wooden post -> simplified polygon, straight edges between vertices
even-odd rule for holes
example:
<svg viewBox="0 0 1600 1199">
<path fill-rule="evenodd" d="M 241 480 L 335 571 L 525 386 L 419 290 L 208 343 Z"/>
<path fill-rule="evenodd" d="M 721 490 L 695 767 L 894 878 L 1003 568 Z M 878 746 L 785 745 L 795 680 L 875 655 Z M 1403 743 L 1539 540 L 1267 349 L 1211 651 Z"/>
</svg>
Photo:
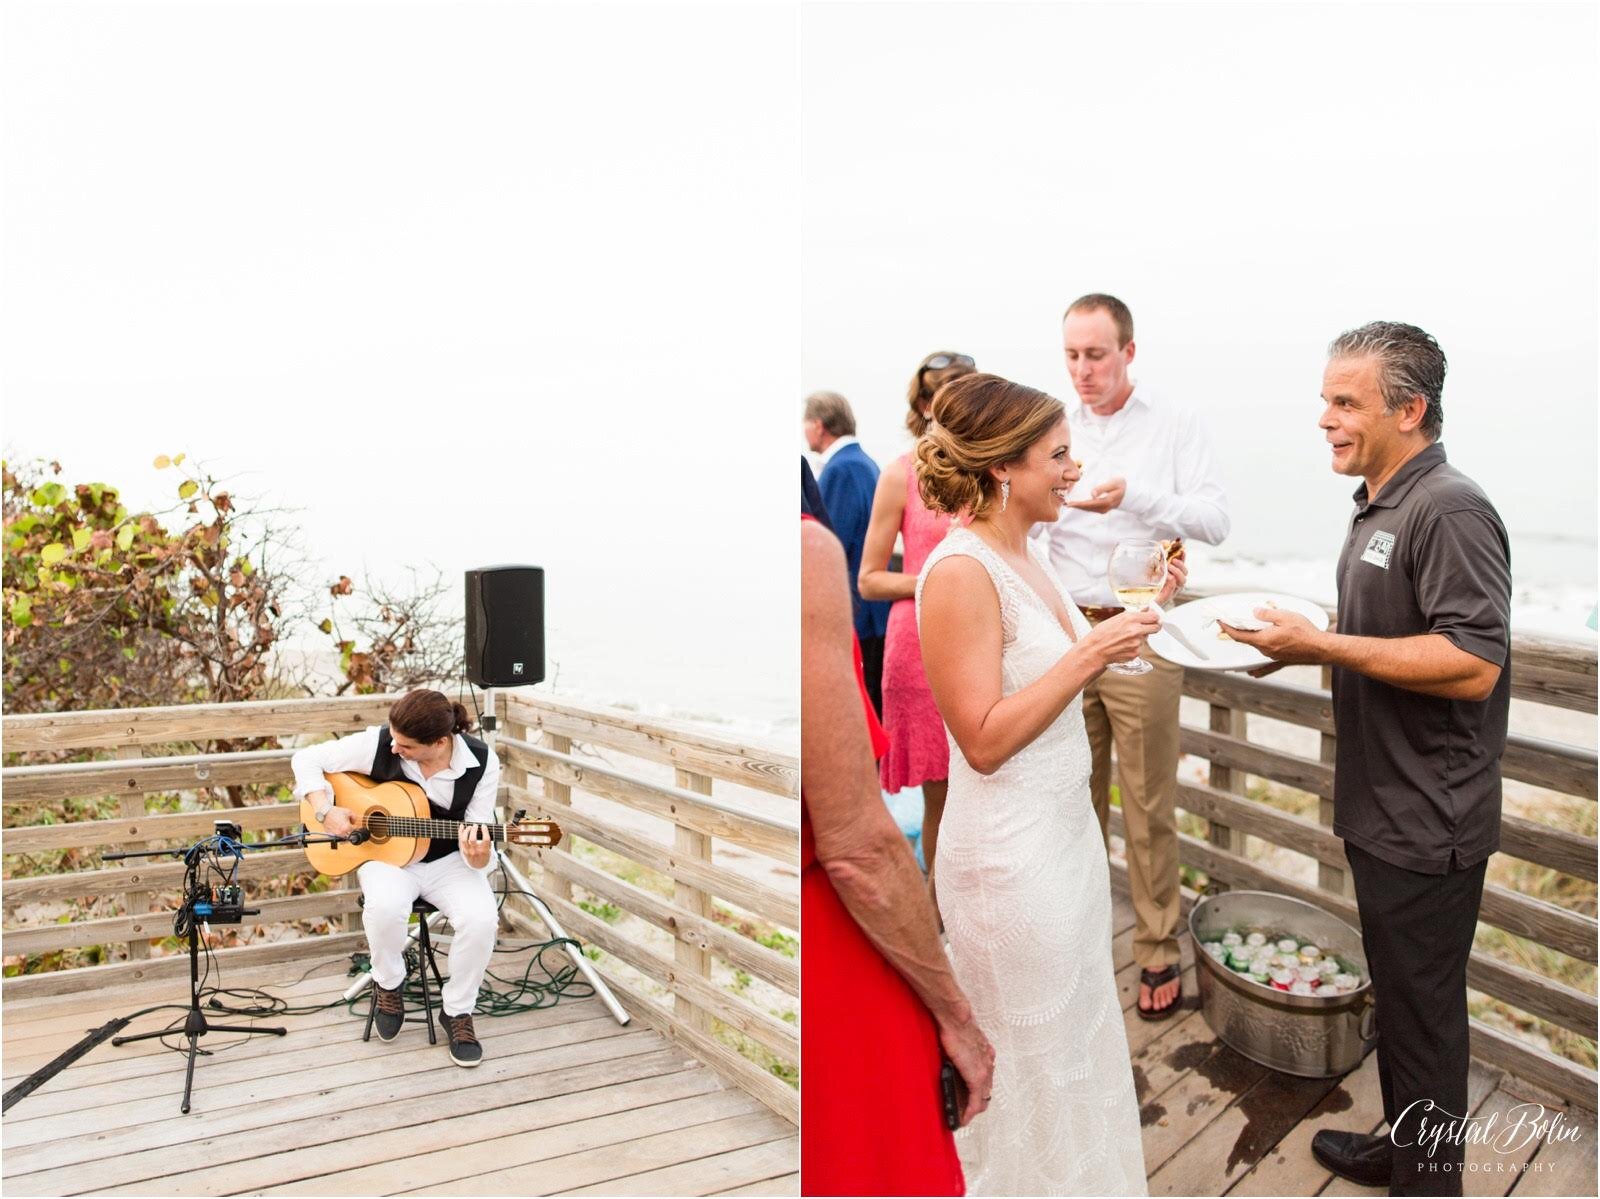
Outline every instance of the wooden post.
<svg viewBox="0 0 1600 1199">
<path fill-rule="evenodd" d="M 1215 704 L 1209 706 L 1210 731 L 1243 740 L 1248 737 L 1247 712 Z M 1247 791 L 1245 773 L 1212 762 L 1209 773 L 1209 783 L 1214 788 L 1243 797 Z M 1208 841 L 1220 849 L 1235 854 L 1243 855 L 1243 836 L 1236 830 L 1213 819 L 1209 820 Z M 1228 889 L 1226 882 L 1211 878 L 1208 889 L 1212 893 Z"/>
<path fill-rule="evenodd" d="M 119 804 L 120 815 L 125 818 L 142 818 L 146 813 L 146 795 L 142 793 L 121 795 Z M 125 912 L 129 917 L 149 912 L 150 895 L 147 891 L 131 891 L 123 895 Z M 143 960 L 149 957 L 149 939 L 138 939 L 126 942 L 129 960 Z M 137 745 L 121 745 L 116 748 L 116 758 L 122 761 L 142 758 L 142 748 Z M 129 865 L 140 862 L 147 863 L 152 859 L 130 859 Z"/>
<path fill-rule="evenodd" d="M 711 836 L 675 824 L 675 857 L 711 863 Z M 709 981 L 711 977 L 711 956 L 700 948 L 677 938 L 674 943 L 674 957 L 678 970 Z M 674 895 L 675 905 L 692 914 L 710 920 L 713 914 L 711 896 L 703 890 L 676 881 Z M 674 1012 L 682 1022 L 695 1030 L 709 1034 L 711 1030 L 709 1014 L 680 994 L 674 994 Z M 709 796 L 712 792 L 711 777 L 677 768 L 675 772 L 675 784 L 680 788 Z"/>
<path fill-rule="evenodd" d="M 1353 882 L 1343 869 L 1318 861 L 1318 885 L 1324 889 L 1349 898 L 1354 898 Z M 1328 733 L 1321 733 L 1319 757 L 1322 762 L 1332 764 L 1336 755 L 1336 736 Z M 1323 826 L 1331 828 L 1334 817 L 1334 802 L 1327 798 L 1319 798 L 1319 821 Z M 1331 666 L 1324 665 L 1321 669 L 1321 686 L 1331 691 Z"/>
<path fill-rule="evenodd" d="M 571 807 L 571 788 L 569 784 L 554 782 L 548 779 L 542 779 L 542 792 L 553 808 Z M 557 896 L 571 902 L 573 894 L 571 881 L 547 871 L 544 876 L 546 887 Z M 542 742 L 552 751 L 563 754 L 571 754 L 572 742 L 569 737 L 546 733 Z M 525 725 L 510 726 L 510 735 L 518 739 L 528 740 L 528 731 Z M 564 835 L 556 851 L 572 853 L 572 843 L 570 835 Z M 559 824 L 559 812 L 553 811 L 553 815 Z M 526 772 L 521 776 L 526 780 Z"/>
</svg>

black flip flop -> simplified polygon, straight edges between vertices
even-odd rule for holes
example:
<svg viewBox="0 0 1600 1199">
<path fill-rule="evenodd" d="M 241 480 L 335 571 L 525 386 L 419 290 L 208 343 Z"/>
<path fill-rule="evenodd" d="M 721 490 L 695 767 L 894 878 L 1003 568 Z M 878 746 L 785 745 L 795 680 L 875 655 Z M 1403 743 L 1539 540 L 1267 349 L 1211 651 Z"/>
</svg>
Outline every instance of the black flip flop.
<svg viewBox="0 0 1600 1199">
<path fill-rule="evenodd" d="M 1158 1009 L 1146 1009 L 1134 1004 L 1138 1015 L 1142 1020 L 1153 1021 L 1164 1020 L 1171 1017 L 1182 1004 L 1183 997 L 1181 983 L 1181 963 L 1174 963 L 1159 972 L 1141 969 L 1140 976 L 1140 983 L 1150 988 L 1153 994 L 1156 989 L 1175 980 L 1179 980 L 1179 989 L 1177 994 L 1168 1006 Z"/>
</svg>

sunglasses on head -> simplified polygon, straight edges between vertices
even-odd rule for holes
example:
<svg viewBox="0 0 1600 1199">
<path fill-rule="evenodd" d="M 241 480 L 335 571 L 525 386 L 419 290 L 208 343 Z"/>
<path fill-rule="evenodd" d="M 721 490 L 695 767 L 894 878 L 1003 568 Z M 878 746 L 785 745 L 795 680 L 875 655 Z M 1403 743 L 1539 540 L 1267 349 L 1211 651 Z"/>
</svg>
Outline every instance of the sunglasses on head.
<svg viewBox="0 0 1600 1199">
<path fill-rule="evenodd" d="M 922 371 L 942 369 L 952 365 L 959 365 L 975 369 L 975 362 L 972 357 L 962 354 L 947 354 L 941 353 L 933 356 L 923 364 Z"/>
</svg>

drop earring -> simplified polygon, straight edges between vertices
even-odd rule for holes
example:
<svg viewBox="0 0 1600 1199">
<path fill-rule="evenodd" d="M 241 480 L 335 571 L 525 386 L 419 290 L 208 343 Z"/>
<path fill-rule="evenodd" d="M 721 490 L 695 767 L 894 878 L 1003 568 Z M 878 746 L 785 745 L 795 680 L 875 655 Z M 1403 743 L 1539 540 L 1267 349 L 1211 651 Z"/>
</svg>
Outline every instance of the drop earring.
<svg viewBox="0 0 1600 1199">
<path fill-rule="evenodd" d="M 1001 488 L 1002 503 L 1001 512 L 1005 511 L 1008 504 L 1010 488 L 1009 480 L 1003 480 Z"/>
</svg>

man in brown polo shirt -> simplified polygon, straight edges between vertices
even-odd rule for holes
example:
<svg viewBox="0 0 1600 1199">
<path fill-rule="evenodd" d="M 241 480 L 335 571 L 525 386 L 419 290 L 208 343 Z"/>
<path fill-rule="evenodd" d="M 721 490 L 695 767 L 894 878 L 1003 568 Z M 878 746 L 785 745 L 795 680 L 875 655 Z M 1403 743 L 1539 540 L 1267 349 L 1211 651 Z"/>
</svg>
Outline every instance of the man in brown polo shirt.
<svg viewBox="0 0 1600 1199">
<path fill-rule="evenodd" d="M 1479 486 L 1448 464 L 1440 438 L 1445 357 L 1432 337 L 1414 326 L 1379 321 L 1341 335 L 1329 348 L 1321 421 L 1336 472 L 1364 478 L 1338 565 L 1338 632 L 1321 632 L 1300 616 L 1264 609 L 1255 613 L 1271 627 L 1254 633 L 1229 628 L 1230 635 L 1281 663 L 1330 663 L 1337 737 L 1334 831 L 1345 839 L 1376 1002 L 1380 1080 L 1389 1136 L 1323 1131 L 1313 1139 L 1313 1153 L 1325 1167 L 1352 1181 L 1402 1194 L 1461 1195 L 1465 1143 L 1421 1141 L 1421 1120 L 1432 1128 L 1467 1116 L 1469 1049 L 1466 974 L 1488 857 L 1498 848 L 1503 754 L 1509 705 L 1510 544 L 1499 516 Z"/>
</svg>

